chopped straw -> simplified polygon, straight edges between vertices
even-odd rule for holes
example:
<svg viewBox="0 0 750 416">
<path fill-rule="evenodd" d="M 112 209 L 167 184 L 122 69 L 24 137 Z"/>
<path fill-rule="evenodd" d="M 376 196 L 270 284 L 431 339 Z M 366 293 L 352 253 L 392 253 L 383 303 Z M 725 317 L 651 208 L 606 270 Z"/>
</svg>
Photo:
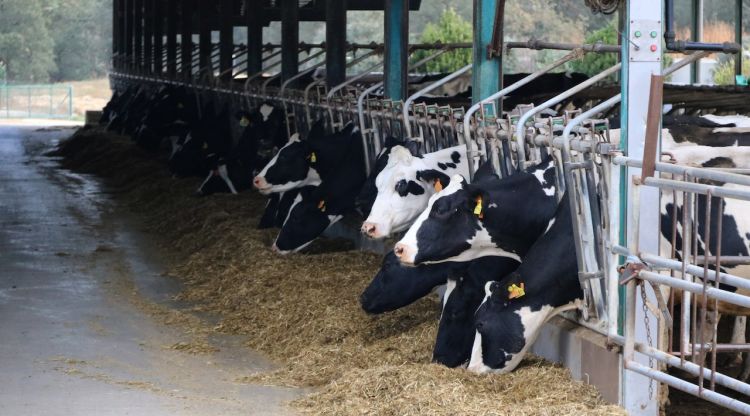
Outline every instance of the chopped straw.
<svg viewBox="0 0 750 416">
<path fill-rule="evenodd" d="M 545 415 L 624 415 L 622 408 L 605 404 L 593 387 L 572 380 L 566 369 L 530 356 L 518 370 L 508 375 L 477 376 L 462 369 L 449 369 L 429 363 L 440 310 L 436 297 L 428 297 L 398 311 L 370 317 L 359 308 L 358 297 L 379 267 L 380 255 L 357 251 L 340 251 L 352 244 L 322 239 L 300 254 L 279 257 L 269 249 L 277 230 L 254 229 L 266 201 L 254 192 L 198 198 L 192 196 L 201 179 L 172 179 L 164 159 L 140 150 L 127 138 L 95 129 L 82 129 L 55 151 L 64 168 L 102 176 L 115 197 L 141 216 L 147 228 L 159 237 L 166 250 L 178 259 L 170 274 L 185 284 L 179 299 L 194 303 L 199 310 L 213 313 L 221 319 L 215 330 L 247 336 L 247 346 L 267 354 L 281 365 L 273 372 L 246 375 L 240 382 L 316 387 L 314 394 L 291 403 L 302 413 L 333 415 L 460 415 L 464 414 Z"/>
</svg>

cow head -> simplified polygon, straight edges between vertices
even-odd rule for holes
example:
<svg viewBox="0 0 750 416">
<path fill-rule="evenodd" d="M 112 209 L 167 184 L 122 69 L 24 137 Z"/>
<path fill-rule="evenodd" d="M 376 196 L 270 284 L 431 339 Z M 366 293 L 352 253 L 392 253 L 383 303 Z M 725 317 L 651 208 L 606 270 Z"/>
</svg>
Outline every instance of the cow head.
<svg viewBox="0 0 750 416">
<path fill-rule="evenodd" d="M 393 252 L 389 252 L 384 258 L 380 269 L 369 285 L 360 296 L 360 303 L 364 311 L 373 314 L 378 314 L 395 310 L 410 304 L 423 297 L 436 287 L 445 283 L 452 264 L 425 265 L 418 267 L 406 267 L 401 264 Z"/>
<path fill-rule="evenodd" d="M 460 175 L 455 175 L 448 186 L 431 197 L 426 208 L 393 249 L 402 263 L 409 265 L 434 262 L 453 261 L 465 261 L 488 255 L 504 256 L 520 261 L 520 255 L 543 233 L 554 214 L 557 204 L 555 196 L 555 168 L 551 157 L 540 164 L 520 173 L 499 180 L 489 179 L 470 184 Z"/>
<path fill-rule="evenodd" d="M 330 226 L 342 218 L 342 214 L 332 213 L 337 211 L 336 206 L 328 206 L 328 201 L 319 197 L 314 187 L 307 187 L 300 190 L 300 194 L 296 198 L 282 227 L 273 245 L 273 250 L 281 254 L 287 254 L 300 251 L 310 244 Z"/>
<path fill-rule="evenodd" d="M 517 289 L 521 283 L 517 282 L 517 278 L 512 277 L 501 282 L 487 282 L 485 289 L 485 299 L 477 311 L 475 318 L 475 337 L 473 343 L 471 356 L 468 367 L 470 371 L 478 373 L 506 373 L 515 369 L 534 340 L 540 329 L 554 308 L 549 305 L 536 306 L 528 300 L 528 296 L 519 296 Z"/>
<path fill-rule="evenodd" d="M 508 258 L 493 256 L 487 256 L 465 263 L 456 263 L 466 265 L 462 270 L 454 269 L 454 273 L 448 281 L 443 303 L 443 307 L 433 352 L 433 361 L 450 367 L 454 367 L 467 363 L 470 359 L 475 332 L 474 327 L 474 313 L 482 302 L 485 295 L 485 286 L 487 282 L 512 272 L 518 267 L 518 262 Z"/>
<path fill-rule="evenodd" d="M 283 192 L 309 184 L 319 184 L 319 175 L 311 166 L 312 153 L 307 142 L 300 139 L 299 134 L 293 134 L 289 141 L 254 178 L 253 185 L 263 194 Z"/>
</svg>

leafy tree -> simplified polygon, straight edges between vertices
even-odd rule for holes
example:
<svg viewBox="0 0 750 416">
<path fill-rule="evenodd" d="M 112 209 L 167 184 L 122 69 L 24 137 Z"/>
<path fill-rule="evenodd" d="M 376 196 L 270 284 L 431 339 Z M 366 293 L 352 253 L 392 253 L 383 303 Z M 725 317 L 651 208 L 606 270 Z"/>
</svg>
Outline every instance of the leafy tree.
<svg viewBox="0 0 750 416">
<path fill-rule="evenodd" d="M 439 42 L 446 43 L 471 42 L 472 38 L 472 24 L 459 16 L 453 8 L 448 8 L 442 14 L 437 23 L 427 23 L 421 37 L 421 42 L 426 43 L 435 43 Z M 446 53 L 431 61 L 424 67 L 427 72 L 438 72 L 443 73 L 452 72 L 468 64 L 472 58 L 472 53 L 471 49 L 462 49 Z M 413 59 L 415 61 L 422 59 L 434 51 L 420 51 L 414 54 Z"/>
<path fill-rule="evenodd" d="M 615 54 L 603 54 L 589 53 L 582 58 L 571 62 L 570 66 L 573 71 L 583 73 L 590 76 L 593 76 L 614 65 L 618 62 L 618 56 Z M 618 34 L 615 25 L 611 24 L 594 32 L 585 38 L 585 43 L 593 43 L 600 42 L 612 45 L 618 43 Z"/>
<path fill-rule="evenodd" d="M 713 71 L 713 80 L 716 85 L 735 85 L 735 61 L 733 57 L 721 63 L 716 66 Z M 742 74 L 747 77 L 750 76 L 750 61 L 746 57 L 742 62 Z M 746 46 L 745 50 L 750 51 Z"/>
<path fill-rule="evenodd" d="M 54 42 L 49 33 L 43 14 L 43 2 L 39 0 L 0 0 L 0 60 L 5 63 L 8 79 L 15 82 L 45 82 L 49 80 L 49 74 L 56 70 L 53 54 Z"/>
</svg>

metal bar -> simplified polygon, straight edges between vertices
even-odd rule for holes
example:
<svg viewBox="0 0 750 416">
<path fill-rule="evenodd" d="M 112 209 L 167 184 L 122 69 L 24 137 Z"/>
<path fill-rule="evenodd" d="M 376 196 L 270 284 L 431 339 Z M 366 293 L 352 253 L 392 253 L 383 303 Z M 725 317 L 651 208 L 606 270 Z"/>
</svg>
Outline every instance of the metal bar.
<svg viewBox="0 0 750 416">
<path fill-rule="evenodd" d="M 261 14 L 257 13 L 253 10 L 255 3 L 253 0 L 245 0 L 244 6 L 247 29 L 247 45 L 248 51 L 247 74 L 254 74 L 262 71 L 263 53 L 263 26 L 261 20 Z"/>
<path fill-rule="evenodd" d="M 299 60 L 298 56 L 299 40 L 299 5 L 298 0 L 281 0 L 280 4 L 281 10 L 281 30 L 282 54 L 281 77 L 282 81 L 287 80 L 298 73 L 298 64 Z"/>
<path fill-rule="evenodd" d="M 653 379 L 677 389 L 724 407 L 728 408 L 746 415 L 750 415 L 750 405 L 715 392 L 708 390 L 699 391 L 699 387 L 695 385 L 660 371 L 649 368 L 631 360 L 625 360 L 625 368 Z"/>
<path fill-rule="evenodd" d="M 402 100 L 406 94 L 407 89 L 408 45 L 409 23 L 409 0 L 386 0 L 384 17 L 385 39 L 384 63 L 385 73 L 385 97 L 395 100 Z"/>
<path fill-rule="evenodd" d="M 658 143 L 660 131 L 663 96 L 663 88 L 664 76 L 655 74 L 651 74 L 648 108 L 646 122 L 645 143 L 643 157 L 643 167 L 641 173 L 642 179 L 653 176 L 655 171 L 655 163 L 657 156 Z"/>
<path fill-rule="evenodd" d="M 668 259 L 649 253 L 641 253 L 639 257 L 648 264 L 658 267 L 665 267 L 677 271 L 681 271 L 683 263 L 679 261 Z M 750 280 L 722 272 L 720 272 L 718 278 L 724 283 L 739 288 L 750 290 Z M 685 264 L 685 272 L 694 276 L 703 278 L 704 274 L 703 268 L 696 265 Z M 717 275 L 714 270 L 709 270 L 705 278 L 712 281 L 717 281 Z M 722 255 L 722 262 L 728 263 Z"/>
<path fill-rule="evenodd" d="M 707 195 L 710 193 L 717 197 L 739 199 L 741 200 L 750 201 L 750 191 L 748 191 L 737 189 L 732 189 L 711 185 L 696 183 L 692 183 L 652 177 L 653 178 L 648 178 L 643 182 L 645 185 L 689 192 L 691 193 Z"/>
<path fill-rule="evenodd" d="M 153 74 L 161 75 L 163 71 L 164 35 L 165 24 L 164 3 L 158 0 L 150 0 L 152 3 L 151 9 L 152 13 L 152 18 L 153 46 L 154 50 L 153 57 Z"/>
<path fill-rule="evenodd" d="M 194 50 L 193 44 L 192 33 L 193 32 L 192 15 L 194 11 L 194 5 L 196 0 L 183 0 L 179 3 L 181 6 L 181 50 L 181 55 L 182 59 L 181 63 L 182 69 L 182 75 L 184 79 L 188 79 L 191 77 L 192 67 L 192 58 Z"/>
<path fill-rule="evenodd" d="M 143 33 L 143 70 L 145 74 L 153 74 L 153 27 L 154 25 L 153 10 L 154 5 L 153 0 L 143 0 L 143 14 L 144 18 Z"/>
<path fill-rule="evenodd" d="M 742 43 L 743 31 L 743 0 L 735 0 L 735 43 L 741 46 L 743 42 Z M 740 52 L 735 55 L 735 75 L 742 75 L 743 69 L 743 57 L 742 48 L 740 48 Z"/>
<path fill-rule="evenodd" d="M 750 186 L 750 177 L 725 171 L 703 169 L 679 165 L 660 162 L 655 162 L 656 170 L 660 172 L 675 174 L 686 174 L 695 178 L 732 183 L 746 186 Z M 624 156 L 616 156 L 613 160 L 614 164 L 625 166 L 638 168 L 642 166 L 642 161 L 640 160 Z"/>
<path fill-rule="evenodd" d="M 211 28 L 210 24 L 213 17 L 213 2 L 203 1 L 199 0 L 197 4 L 198 8 L 199 38 L 199 51 L 198 76 L 204 76 L 207 72 L 212 73 L 213 64 L 212 63 L 212 55 L 214 48 L 211 37 Z"/>
<path fill-rule="evenodd" d="M 609 45 L 601 43 L 587 44 L 560 43 L 531 39 L 529 41 L 523 42 L 507 42 L 505 45 L 506 49 L 520 49 L 543 50 L 569 50 L 582 49 L 587 52 L 602 53 L 621 53 L 621 47 L 617 45 Z"/>
<path fill-rule="evenodd" d="M 475 104 L 500 89 L 501 83 L 501 75 L 502 55 L 495 59 L 488 56 L 487 50 L 488 44 L 492 48 L 493 35 L 497 24 L 498 26 L 498 45 L 502 44 L 502 28 L 504 24 L 504 16 L 505 0 L 475 0 L 474 4 L 473 25 L 473 58 L 474 68 L 472 74 L 472 100 Z M 498 21 L 495 21 L 497 15 Z"/>
<path fill-rule="evenodd" d="M 219 16 L 220 34 L 220 55 L 219 72 L 224 75 L 220 77 L 221 81 L 228 82 L 232 77 L 234 44 L 233 21 L 234 14 L 233 7 L 234 0 L 221 0 L 219 4 L 220 10 Z"/>
<path fill-rule="evenodd" d="M 674 288 L 683 290 L 698 294 L 703 294 L 703 285 L 678 279 L 648 271 L 641 271 L 638 278 L 659 284 L 663 284 Z M 742 295 L 716 288 L 711 287 L 707 287 L 705 291 L 706 296 L 712 298 L 740 306 L 750 308 L 750 297 Z"/>
<path fill-rule="evenodd" d="M 326 81 L 329 86 L 340 84 L 346 79 L 346 61 L 347 49 L 346 45 L 347 33 L 346 27 L 347 23 L 347 2 L 344 0 L 326 0 L 326 49 L 328 52 L 326 55 Z"/>
</svg>

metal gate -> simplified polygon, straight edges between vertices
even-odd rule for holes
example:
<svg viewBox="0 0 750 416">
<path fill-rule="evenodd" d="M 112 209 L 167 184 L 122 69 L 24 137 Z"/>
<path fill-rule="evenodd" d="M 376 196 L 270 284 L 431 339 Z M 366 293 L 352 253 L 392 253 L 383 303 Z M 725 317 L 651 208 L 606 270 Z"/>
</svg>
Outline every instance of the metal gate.
<svg viewBox="0 0 750 416">
<path fill-rule="evenodd" d="M 73 87 L 68 85 L 40 84 L 38 85 L 0 85 L 0 118 L 71 118 L 73 114 Z"/>
</svg>

